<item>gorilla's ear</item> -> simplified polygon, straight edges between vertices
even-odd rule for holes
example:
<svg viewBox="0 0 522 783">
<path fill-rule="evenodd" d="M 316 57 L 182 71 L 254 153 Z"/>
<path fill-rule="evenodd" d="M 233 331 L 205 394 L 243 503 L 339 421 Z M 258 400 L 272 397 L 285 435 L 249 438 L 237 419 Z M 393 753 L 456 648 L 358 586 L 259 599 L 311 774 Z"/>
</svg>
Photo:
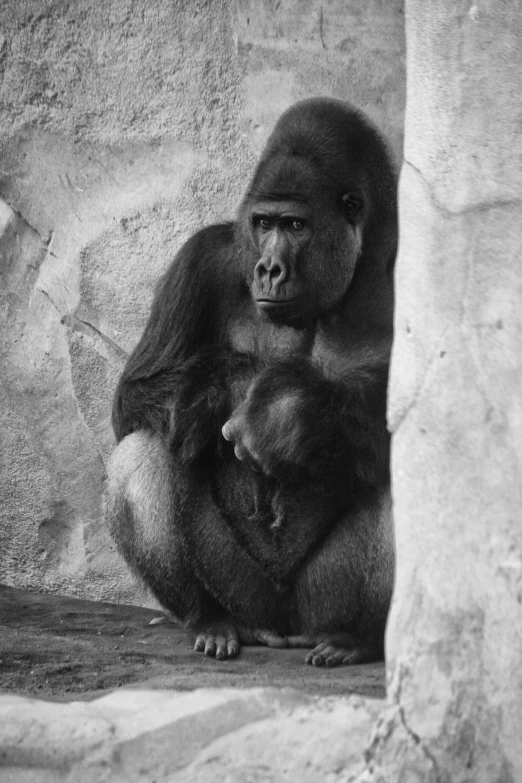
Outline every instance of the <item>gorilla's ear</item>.
<svg viewBox="0 0 522 783">
<path fill-rule="evenodd" d="M 343 210 L 347 219 L 353 224 L 357 224 L 362 218 L 364 210 L 364 203 L 362 198 L 358 193 L 348 192 L 341 197 L 341 201 L 343 205 Z"/>
</svg>

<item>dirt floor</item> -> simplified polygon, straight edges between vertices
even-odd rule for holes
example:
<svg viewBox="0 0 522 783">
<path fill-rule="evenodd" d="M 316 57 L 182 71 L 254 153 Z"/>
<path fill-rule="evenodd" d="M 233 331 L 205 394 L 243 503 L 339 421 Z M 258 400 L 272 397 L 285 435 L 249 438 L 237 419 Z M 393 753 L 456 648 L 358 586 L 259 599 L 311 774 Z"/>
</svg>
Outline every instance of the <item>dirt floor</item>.
<svg viewBox="0 0 522 783">
<path fill-rule="evenodd" d="M 293 686 L 309 693 L 326 695 L 355 693 L 372 697 L 384 697 L 384 663 L 330 669 L 316 668 L 304 664 L 305 650 L 276 650 L 263 647 L 243 647 L 238 659 L 220 662 L 193 652 L 190 634 L 170 622 L 150 625 L 151 620 L 160 616 L 157 611 L 142 608 L 81 600 L 49 594 L 36 594 L 0 585 L 0 691 L 57 700 L 90 699 L 120 686 L 190 690 L 202 687 L 222 687 Z"/>
</svg>

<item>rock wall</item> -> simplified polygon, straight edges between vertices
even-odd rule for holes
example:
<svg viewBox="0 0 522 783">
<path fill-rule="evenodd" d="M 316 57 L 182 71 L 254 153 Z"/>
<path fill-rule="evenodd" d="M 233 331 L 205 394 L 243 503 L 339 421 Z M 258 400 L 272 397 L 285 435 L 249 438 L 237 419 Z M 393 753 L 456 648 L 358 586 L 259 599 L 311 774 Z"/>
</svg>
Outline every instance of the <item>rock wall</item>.
<svg viewBox="0 0 522 783">
<path fill-rule="evenodd" d="M 2 326 L 0 407 L 2 504 L 0 510 L 0 581 L 11 585 L 146 604 L 148 599 L 114 551 L 100 520 L 104 461 L 114 442 L 110 425 L 111 396 L 125 359 L 143 330 L 155 282 L 184 240 L 202 224 L 232 218 L 260 149 L 279 114 L 294 101 L 315 95 L 330 95 L 354 102 L 374 119 L 390 139 L 399 159 L 404 98 L 403 18 L 401 0 L 326 0 L 320 5 L 310 0 L 153 0 L 70 0 L 4 0 L 0 9 L 0 317 Z"/>
<path fill-rule="evenodd" d="M 522 262 L 522 130 L 522 15 L 517 0 L 455 3 L 451 0 L 407 0 L 407 106 L 405 132 L 405 158 L 400 187 L 401 236 L 397 272 L 396 333 L 392 364 L 389 418 L 393 433 L 393 489 L 397 552 L 397 580 L 387 638 L 388 709 L 381 719 L 368 755 L 369 771 L 363 780 L 384 783 L 514 783 L 522 781 L 522 522 Z"/>
</svg>

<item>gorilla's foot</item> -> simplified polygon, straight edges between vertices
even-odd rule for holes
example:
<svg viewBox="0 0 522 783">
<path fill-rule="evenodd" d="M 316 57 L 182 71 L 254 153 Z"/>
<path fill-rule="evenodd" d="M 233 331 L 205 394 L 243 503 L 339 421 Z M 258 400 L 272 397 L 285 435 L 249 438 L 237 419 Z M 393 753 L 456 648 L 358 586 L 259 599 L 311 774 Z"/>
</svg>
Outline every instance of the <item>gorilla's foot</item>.
<svg viewBox="0 0 522 783">
<path fill-rule="evenodd" d="M 343 645 L 338 636 L 331 639 L 326 638 L 315 646 L 305 659 L 305 663 L 315 666 L 323 666 L 332 667 L 342 665 L 352 665 L 377 661 L 383 659 L 382 646 L 365 646 Z"/>
<path fill-rule="evenodd" d="M 206 655 L 221 660 L 235 657 L 239 654 L 240 648 L 239 636 L 237 628 L 231 621 L 224 620 L 212 622 L 201 627 L 196 628 L 196 637 L 194 648 L 195 652 L 202 652 Z"/>
</svg>

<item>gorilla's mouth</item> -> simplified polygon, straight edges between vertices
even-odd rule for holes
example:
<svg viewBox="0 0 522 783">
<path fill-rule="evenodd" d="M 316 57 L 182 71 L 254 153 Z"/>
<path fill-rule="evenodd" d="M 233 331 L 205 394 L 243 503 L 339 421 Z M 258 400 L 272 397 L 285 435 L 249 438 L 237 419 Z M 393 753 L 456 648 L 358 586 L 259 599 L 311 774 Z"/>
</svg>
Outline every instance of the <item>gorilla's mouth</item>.
<svg viewBox="0 0 522 783">
<path fill-rule="evenodd" d="M 302 297 L 294 297 L 286 299 L 274 299 L 262 298 L 256 299 L 256 303 L 260 316 L 273 322 L 280 323 L 285 323 L 300 329 L 303 318 L 302 307 Z"/>
<path fill-rule="evenodd" d="M 294 297 L 289 299 L 274 299 L 260 298 L 255 300 L 260 309 L 268 311 L 274 309 L 283 308 L 293 304 L 298 301 L 298 297 Z"/>
</svg>

